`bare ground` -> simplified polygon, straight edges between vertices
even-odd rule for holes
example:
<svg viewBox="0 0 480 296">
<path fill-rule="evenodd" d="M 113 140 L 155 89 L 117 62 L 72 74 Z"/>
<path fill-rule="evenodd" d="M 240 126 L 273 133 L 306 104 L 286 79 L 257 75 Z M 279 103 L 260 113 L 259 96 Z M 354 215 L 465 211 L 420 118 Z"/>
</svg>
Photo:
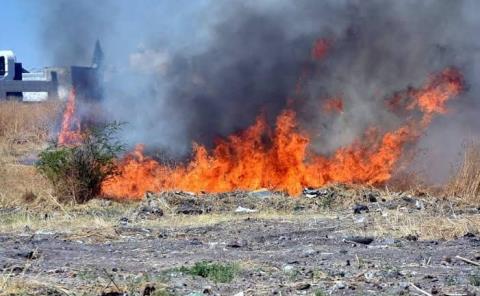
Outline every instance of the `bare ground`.
<svg viewBox="0 0 480 296">
<path fill-rule="evenodd" d="M 359 193 L 356 201 L 368 206 L 369 211 L 352 212 L 353 204 L 338 206 L 349 190 L 336 188 L 334 198 L 325 204 L 326 193 L 313 199 L 276 196 L 265 197 L 243 193 L 198 198 L 183 194 L 169 194 L 151 197 L 138 205 L 119 205 L 108 202 L 100 202 L 84 209 L 59 214 L 37 213 L 27 219 L 22 211 L 12 209 L 0 215 L 3 226 L 0 236 L 0 266 L 3 270 L 3 278 L 0 283 L 3 294 L 43 295 L 205 295 L 298 295 L 476 295 L 480 293 L 480 267 L 476 265 L 480 261 L 479 209 L 465 208 L 451 203 L 433 202 L 400 195 L 386 200 L 378 191 L 373 203 L 371 194 Z M 203 261 L 234 264 L 238 267 L 231 282 L 221 283 L 209 278 L 187 274 L 180 269 Z M 250 213 L 234 213 L 238 206 L 258 211 Z M 355 241 L 359 238 L 374 238 L 368 245 Z M 446 208 L 440 224 L 435 213 Z M 156 294 L 148 294 L 151 286 L 156 288 Z M 470 259 L 470 263 L 460 258 Z"/>
</svg>

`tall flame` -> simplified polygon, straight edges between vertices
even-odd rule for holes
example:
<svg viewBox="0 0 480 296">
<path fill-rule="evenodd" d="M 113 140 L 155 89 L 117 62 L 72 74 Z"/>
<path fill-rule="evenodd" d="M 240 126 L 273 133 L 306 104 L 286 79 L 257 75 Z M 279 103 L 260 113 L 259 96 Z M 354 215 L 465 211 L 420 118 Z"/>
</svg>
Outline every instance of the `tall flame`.
<svg viewBox="0 0 480 296">
<path fill-rule="evenodd" d="M 61 128 L 58 137 L 58 144 L 61 146 L 71 145 L 75 145 L 81 141 L 80 124 L 78 120 L 75 116 L 76 102 L 76 96 L 75 91 L 73 87 L 69 94 L 67 101 L 65 110 L 63 116 Z"/>
<path fill-rule="evenodd" d="M 419 110 L 423 115 L 419 118 L 411 118 L 404 124 L 395 130 L 382 134 L 378 128 L 371 128 L 366 131 L 363 137 L 327 156 L 317 154 L 310 149 L 311 140 L 308 134 L 300 129 L 296 120 L 296 113 L 290 109 L 284 110 L 277 118 L 275 128 L 269 127 L 264 117 L 260 115 L 253 125 L 241 132 L 218 140 L 213 150 L 209 151 L 202 145 L 194 144 L 192 160 L 185 164 L 173 167 L 161 164 L 143 154 L 143 146 L 139 145 L 119 163 L 119 174 L 102 183 L 102 191 L 105 196 L 116 198 L 142 198 L 146 191 L 182 190 L 196 192 L 222 192 L 240 189 L 251 190 L 261 188 L 284 191 L 292 195 L 298 195 L 304 187 L 317 187 L 333 182 L 358 183 L 375 185 L 384 183 L 391 178 L 392 172 L 407 144 L 417 139 L 430 122 L 434 114 L 446 113 L 445 103 L 460 93 L 463 87 L 461 74 L 453 69 L 447 69 L 429 79 L 424 87 L 399 94 L 407 102 L 405 110 Z"/>
</svg>

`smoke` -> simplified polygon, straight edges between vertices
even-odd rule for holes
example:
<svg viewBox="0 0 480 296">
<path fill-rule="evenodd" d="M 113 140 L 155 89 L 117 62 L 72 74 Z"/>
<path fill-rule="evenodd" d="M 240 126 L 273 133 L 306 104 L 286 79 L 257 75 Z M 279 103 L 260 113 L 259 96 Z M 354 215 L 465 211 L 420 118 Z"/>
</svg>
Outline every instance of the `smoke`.
<svg viewBox="0 0 480 296">
<path fill-rule="evenodd" d="M 479 39 L 475 37 L 480 28 L 480 18 L 475 14 L 480 8 L 479 1 L 426 0 L 422 1 L 319 1 L 313 0 L 293 1 L 140 1 L 133 6 L 127 1 L 69 1 L 51 0 L 43 9 L 45 24 L 41 31 L 45 46 L 59 64 L 74 64 L 88 61 L 96 38 L 102 41 L 107 56 L 105 109 L 108 118 L 129 122 L 121 137 L 130 144 L 145 143 L 149 147 L 168 151 L 171 155 L 182 156 L 189 154 L 192 140 L 211 146 L 215 137 L 227 135 L 252 123 L 262 111 L 272 123 L 277 114 L 290 103 L 297 110 L 302 127 L 314 135 L 314 149 L 327 154 L 359 137 L 369 125 L 388 129 L 397 125 L 402 119 L 385 108 L 385 102 L 397 91 L 422 85 L 430 74 L 452 65 L 461 70 L 470 85 L 464 94 L 451 106 L 452 112 L 445 118 L 437 119 L 418 147 L 430 152 L 418 162 L 435 160 L 435 173 L 430 174 L 433 179 L 440 179 L 447 172 L 466 134 L 477 134 L 479 102 L 476 97 L 480 70 Z M 337 116 L 322 113 L 322 102 L 332 97 L 342 97 L 345 111 Z M 311 56 L 311 48 L 319 37 L 329 44 L 324 58 L 315 61 Z"/>
</svg>

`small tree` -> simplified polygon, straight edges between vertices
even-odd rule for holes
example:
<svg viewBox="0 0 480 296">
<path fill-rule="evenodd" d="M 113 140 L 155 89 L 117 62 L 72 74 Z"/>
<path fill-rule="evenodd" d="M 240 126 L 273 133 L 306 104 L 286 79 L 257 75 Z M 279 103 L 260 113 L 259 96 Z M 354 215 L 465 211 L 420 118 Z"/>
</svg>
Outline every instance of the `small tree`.
<svg viewBox="0 0 480 296">
<path fill-rule="evenodd" d="M 79 145 L 69 147 L 67 146 L 59 146 L 55 143 L 40 153 L 37 168 L 53 185 L 57 197 L 62 201 L 72 201 L 76 203 L 83 203 L 97 196 L 100 192 L 102 182 L 117 173 L 115 161 L 118 154 L 124 150 L 123 145 L 116 139 L 116 135 L 122 125 L 118 123 L 113 123 L 100 127 L 96 127 L 86 131 Z"/>
</svg>

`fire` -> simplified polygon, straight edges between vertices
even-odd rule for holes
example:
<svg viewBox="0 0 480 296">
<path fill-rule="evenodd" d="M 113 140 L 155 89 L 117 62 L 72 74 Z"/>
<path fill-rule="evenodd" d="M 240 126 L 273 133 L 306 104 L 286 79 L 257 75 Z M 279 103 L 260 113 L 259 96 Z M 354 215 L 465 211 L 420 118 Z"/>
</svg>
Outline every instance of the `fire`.
<svg viewBox="0 0 480 296">
<path fill-rule="evenodd" d="M 402 110 L 413 110 L 417 107 L 423 113 L 423 117 L 422 121 L 424 125 L 428 125 L 434 114 L 443 114 L 447 113 L 446 103 L 451 97 L 459 94 L 463 89 L 463 77 L 455 68 L 447 68 L 437 75 L 431 77 L 425 87 L 417 90 L 415 89 L 410 89 L 398 93 L 388 102 L 390 110 L 395 111 Z"/>
<path fill-rule="evenodd" d="M 323 105 L 323 111 L 327 113 L 339 113 L 343 112 L 344 108 L 344 106 L 342 98 L 333 98 L 326 100 Z"/>
<path fill-rule="evenodd" d="M 324 39 L 317 39 L 312 47 L 311 56 L 313 60 L 319 60 L 323 59 L 326 55 L 330 47 L 330 43 L 328 40 Z"/>
<path fill-rule="evenodd" d="M 297 123 L 295 110 L 286 109 L 277 117 L 275 127 L 270 127 L 263 116 L 259 116 L 253 125 L 243 131 L 218 140 L 214 149 L 210 152 L 202 145 L 194 144 L 194 152 L 191 162 L 174 167 L 161 164 L 143 154 L 143 146 L 139 146 L 119 163 L 119 175 L 113 177 L 104 182 L 102 189 L 103 195 L 115 198 L 142 198 L 146 191 L 182 190 L 196 192 L 222 192 L 242 189 L 247 190 L 266 188 L 287 192 L 292 195 L 298 195 L 304 187 L 318 187 L 332 182 L 355 183 L 377 185 L 388 181 L 407 144 L 414 142 L 428 125 L 433 115 L 446 112 L 446 102 L 460 93 L 462 89 L 462 75 L 453 69 L 448 69 L 431 78 L 424 87 L 403 92 L 403 96 L 408 96 L 408 103 L 405 107 L 406 111 L 419 110 L 423 115 L 419 118 L 411 117 L 408 122 L 394 130 L 382 134 L 378 128 L 368 129 L 362 138 L 358 139 L 348 146 L 339 149 L 329 156 L 318 155 L 310 147 L 311 139 L 307 133 L 301 130 Z"/>
<path fill-rule="evenodd" d="M 80 125 L 78 119 L 75 118 L 75 110 L 76 98 L 75 91 L 76 90 L 72 89 L 69 94 L 67 101 L 66 107 L 64 112 L 63 117 L 61 128 L 58 137 L 58 145 L 64 146 L 69 145 L 74 145 L 80 142 L 81 140 Z"/>
</svg>

